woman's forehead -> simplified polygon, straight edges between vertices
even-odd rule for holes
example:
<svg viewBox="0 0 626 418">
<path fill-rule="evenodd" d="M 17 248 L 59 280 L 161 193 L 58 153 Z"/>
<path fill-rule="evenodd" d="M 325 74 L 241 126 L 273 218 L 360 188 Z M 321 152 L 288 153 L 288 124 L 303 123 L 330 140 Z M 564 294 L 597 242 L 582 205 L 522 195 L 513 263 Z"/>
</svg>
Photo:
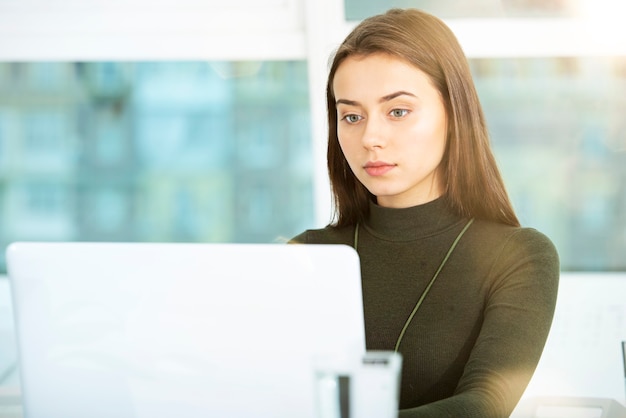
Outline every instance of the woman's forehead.
<svg viewBox="0 0 626 418">
<path fill-rule="evenodd" d="M 353 55 L 345 58 L 338 67 L 334 77 L 332 86 L 335 97 L 339 94 L 359 94 L 374 95 L 379 94 L 383 96 L 399 90 L 422 90 L 434 87 L 429 76 L 415 65 L 401 58 L 386 53 L 377 53 L 366 55 Z"/>
</svg>

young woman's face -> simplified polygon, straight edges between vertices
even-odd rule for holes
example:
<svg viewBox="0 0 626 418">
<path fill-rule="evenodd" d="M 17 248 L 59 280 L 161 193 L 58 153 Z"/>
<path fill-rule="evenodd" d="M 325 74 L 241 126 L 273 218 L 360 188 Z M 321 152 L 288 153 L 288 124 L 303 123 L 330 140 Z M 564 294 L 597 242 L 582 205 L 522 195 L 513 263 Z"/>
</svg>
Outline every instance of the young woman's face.
<svg viewBox="0 0 626 418">
<path fill-rule="evenodd" d="M 437 169 L 443 157 L 446 138 L 446 114 L 441 95 L 424 72 L 407 62 L 386 54 L 375 54 L 366 56 L 349 57 L 338 66 L 333 82 L 333 86 L 337 109 L 337 131 L 340 146 L 351 169 L 357 178 L 377 199 L 377 203 L 382 206 L 399 208 L 413 206 L 434 200 L 443 193 Z"/>
</svg>

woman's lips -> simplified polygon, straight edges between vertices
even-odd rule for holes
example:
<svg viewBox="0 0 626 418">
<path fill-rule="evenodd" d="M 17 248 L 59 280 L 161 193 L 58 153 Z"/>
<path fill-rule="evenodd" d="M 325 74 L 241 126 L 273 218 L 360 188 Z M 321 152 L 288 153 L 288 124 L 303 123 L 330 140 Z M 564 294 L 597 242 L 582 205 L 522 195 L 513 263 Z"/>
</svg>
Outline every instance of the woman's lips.
<svg viewBox="0 0 626 418">
<path fill-rule="evenodd" d="M 371 176 L 382 176 L 397 166 L 394 164 L 384 162 L 369 162 L 364 165 L 364 170 Z"/>
</svg>

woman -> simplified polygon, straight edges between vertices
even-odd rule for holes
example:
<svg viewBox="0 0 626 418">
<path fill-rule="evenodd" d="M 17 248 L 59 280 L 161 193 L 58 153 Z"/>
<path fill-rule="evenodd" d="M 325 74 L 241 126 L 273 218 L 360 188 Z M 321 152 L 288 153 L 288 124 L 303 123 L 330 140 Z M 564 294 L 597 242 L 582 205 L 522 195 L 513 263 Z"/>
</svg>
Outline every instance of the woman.
<svg viewBox="0 0 626 418">
<path fill-rule="evenodd" d="M 334 56 L 327 83 L 328 127 L 328 166 L 336 212 L 335 222 L 323 229 L 306 231 L 291 241 L 303 243 L 346 244 L 357 248 L 361 262 L 367 350 L 397 350 L 404 356 L 400 400 L 400 417 L 506 417 L 514 409 L 531 377 L 542 352 L 553 317 L 559 277 L 558 254 L 549 239 L 534 229 L 521 228 L 511 205 L 491 151 L 486 126 L 467 61 L 455 36 L 441 20 L 420 11 L 395 9 L 365 20 L 349 34 Z"/>
</svg>

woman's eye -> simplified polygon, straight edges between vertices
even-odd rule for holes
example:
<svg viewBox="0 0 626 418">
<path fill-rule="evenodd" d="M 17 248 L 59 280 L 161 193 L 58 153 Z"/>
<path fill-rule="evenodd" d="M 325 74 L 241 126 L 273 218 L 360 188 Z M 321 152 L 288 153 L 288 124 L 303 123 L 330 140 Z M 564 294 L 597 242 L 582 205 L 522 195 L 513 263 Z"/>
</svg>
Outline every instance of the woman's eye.
<svg viewBox="0 0 626 418">
<path fill-rule="evenodd" d="M 393 109 L 390 113 L 391 116 L 395 118 L 401 118 L 407 115 L 409 111 L 406 109 Z"/>
<path fill-rule="evenodd" d="M 344 120 L 349 123 L 352 124 L 359 122 L 361 120 L 361 116 L 354 114 L 349 114 L 345 116 L 344 115 Z"/>
</svg>

